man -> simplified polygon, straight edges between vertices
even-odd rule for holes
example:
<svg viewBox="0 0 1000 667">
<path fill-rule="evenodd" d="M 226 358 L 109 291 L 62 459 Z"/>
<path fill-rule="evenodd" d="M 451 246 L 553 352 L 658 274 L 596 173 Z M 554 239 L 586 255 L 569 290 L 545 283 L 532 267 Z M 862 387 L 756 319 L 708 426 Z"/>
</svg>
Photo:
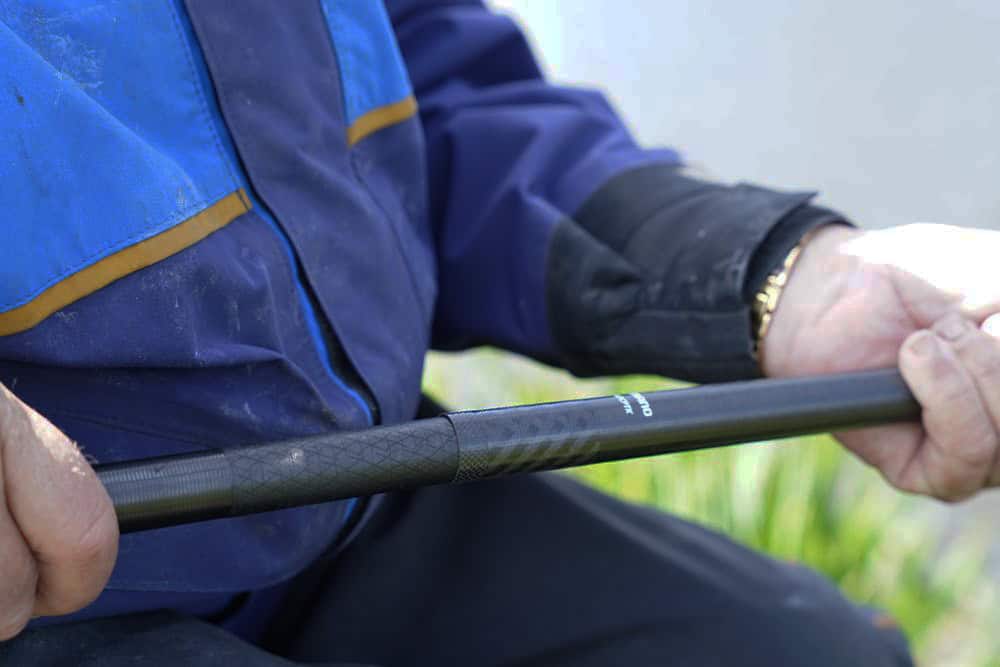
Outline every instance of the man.
<svg viewBox="0 0 1000 667">
<path fill-rule="evenodd" d="M 0 515 L 0 656 L 6 664 L 206 664 L 285 665 L 295 661 L 386 665 L 909 664 L 903 639 L 881 616 L 853 607 L 814 574 L 763 558 L 690 524 L 614 501 L 558 476 L 534 476 L 338 503 L 118 537 L 112 510 L 86 459 L 107 462 L 408 420 L 416 413 L 423 355 L 430 344 L 451 349 L 489 342 L 584 374 L 650 372 L 705 382 L 899 365 L 924 409 L 923 423 L 842 434 L 841 441 L 902 489 L 953 500 L 996 484 L 1000 394 L 996 233 L 923 226 L 862 234 L 805 195 L 707 183 L 684 175 L 675 152 L 638 148 L 601 96 L 544 82 L 517 27 L 474 0 L 159 2 L 38 2 L 0 4 L 1 199 L 7 219 L 0 306 L 0 461 L 5 502 Z"/>
</svg>

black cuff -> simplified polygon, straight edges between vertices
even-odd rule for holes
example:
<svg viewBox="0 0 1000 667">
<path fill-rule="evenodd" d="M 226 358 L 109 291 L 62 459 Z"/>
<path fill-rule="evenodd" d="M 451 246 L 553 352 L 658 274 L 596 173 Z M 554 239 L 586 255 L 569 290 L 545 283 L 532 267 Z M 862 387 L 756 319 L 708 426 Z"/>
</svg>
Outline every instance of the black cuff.
<svg viewBox="0 0 1000 667">
<path fill-rule="evenodd" d="M 754 253 L 749 265 L 743 292 L 744 301 L 749 304 L 756 293 L 763 285 L 767 277 L 782 264 L 790 251 L 808 233 L 812 230 L 828 224 L 838 224 L 853 225 L 840 214 L 832 210 L 807 204 L 795 209 L 779 221 Z"/>
<path fill-rule="evenodd" d="M 760 376 L 753 356 L 749 304 L 757 285 L 807 231 L 818 225 L 844 220 L 832 211 L 808 205 L 815 193 L 784 193 L 745 184 L 726 186 L 689 178 L 673 165 L 652 165 L 622 173 L 600 188 L 572 218 L 558 225 L 549 250 L 546 287 L 550 322 L 562 365 L 578 375 L 652 373 L 700 382 L 742 379 Z"/>
</svg>

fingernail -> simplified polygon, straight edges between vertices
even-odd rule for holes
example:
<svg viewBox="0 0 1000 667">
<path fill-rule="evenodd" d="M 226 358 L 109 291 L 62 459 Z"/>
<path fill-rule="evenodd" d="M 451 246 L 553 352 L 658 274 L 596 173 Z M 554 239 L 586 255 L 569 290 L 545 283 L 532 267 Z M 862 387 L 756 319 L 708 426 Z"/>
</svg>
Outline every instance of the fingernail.
<svg viewBox="0 0 1000 667">
<path fill-rule="evenodd" d="M 956 341 L 971 330 L 972 326 L 970 322 L 960 315 L 956 313 L 952 313 L 936 323 L 933 328 L 936 333 L 946 340 L 951 341 Z"/>
<path fill-rule="evenodd" d="M 931 331 L 924 331 L 912 338 L 908 346 L 911 353 L 917 356 L 926 357 L 930 356 L 936 351 L 937 343 L 936 337 Z"/>
</svg>

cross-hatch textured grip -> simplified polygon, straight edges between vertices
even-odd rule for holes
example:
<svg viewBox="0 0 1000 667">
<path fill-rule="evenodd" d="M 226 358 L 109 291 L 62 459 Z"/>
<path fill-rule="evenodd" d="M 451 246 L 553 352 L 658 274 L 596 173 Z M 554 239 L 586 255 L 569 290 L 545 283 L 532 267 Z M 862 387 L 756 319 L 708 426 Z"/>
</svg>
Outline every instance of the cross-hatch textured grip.
<svg viewBox="0 0 1000 667">
<path fill-rule="evenodd" d="M 226 450 L 226 457 L 231 464 L 233 483 L 233 514 L 239 514 L 328 501 L 451 481 L 458 465 L 458 446 L 454 430 L 447 418 L 438 417 L 400 425 L 349 432 L 339 432 L 327 439 L 308 438 L 273 444 Z"/>
</svg>

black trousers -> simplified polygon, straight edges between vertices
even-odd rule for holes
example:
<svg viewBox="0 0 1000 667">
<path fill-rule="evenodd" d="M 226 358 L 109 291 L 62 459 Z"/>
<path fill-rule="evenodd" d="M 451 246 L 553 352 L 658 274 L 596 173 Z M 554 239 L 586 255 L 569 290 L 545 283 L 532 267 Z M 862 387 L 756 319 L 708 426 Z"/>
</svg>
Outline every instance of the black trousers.
<svg viewBox="0 0 1000 667">
<path fill-rule="evenodd" d="M 115 618 L 34 630 L 0 646 L 0 665 L 232 665 L 264 667 L 305 663 L 384 666 L 471 666 L 724 665 L 911 666 L 904 638 L 875 614 L 848 602 L 825 580 L 804 568 L 768 559 L 707 530 L 653 510 L 622 503 L 558 474 L 543 474 L 454 487 L 433 488 L 386 497 L 370 522 L 345 551 L 300 577 L 287 604 L 276 615 L 264 648 L 250 645 L 209 624 L 167 612 Z"/>
</svg>

